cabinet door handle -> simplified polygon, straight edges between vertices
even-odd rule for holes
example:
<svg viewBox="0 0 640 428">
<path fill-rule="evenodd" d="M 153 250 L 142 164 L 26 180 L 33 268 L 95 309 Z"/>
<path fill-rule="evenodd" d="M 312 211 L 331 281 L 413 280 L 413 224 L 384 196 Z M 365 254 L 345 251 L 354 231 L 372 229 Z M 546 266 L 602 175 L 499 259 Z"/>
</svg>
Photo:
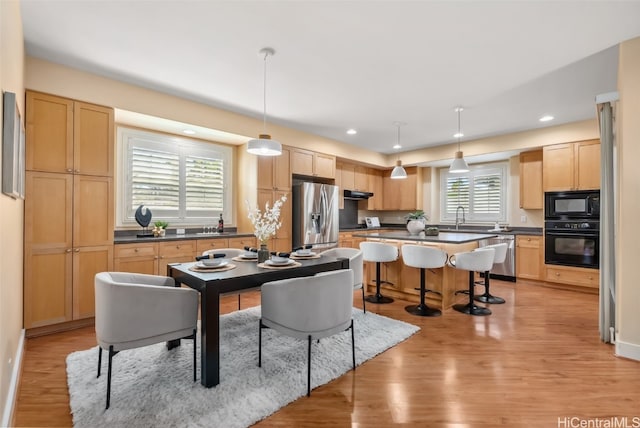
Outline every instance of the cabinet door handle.
<svg viewBox="0 0 640 428">
<path fill-rule="evenodd" d="M 68 169 L 67 167 L 66 172 L 71 173 L 73 172 L 73 169 L 69 168 Z"/>
<path fill-rule="evenodd" d="M 77 248 L 74 250 L 76 253 L 80 252 L 80 250 L 81 249 Z"/>
<path fill-rule="evenodd" d="M 69 253 L 73 250 L 70 248 L 68 249 L 66 249 L 66 253 Z"/>
<path fill-rule="evenodd" d="M 80 173 L 79 169 L 75 169 L 74 172 L 76 173 Z"/>
<path fill-rule="evenodd" d="M 556 276 L 560 276 L 560 273 L 556 272 L 555 274 Z"/>
</svg>

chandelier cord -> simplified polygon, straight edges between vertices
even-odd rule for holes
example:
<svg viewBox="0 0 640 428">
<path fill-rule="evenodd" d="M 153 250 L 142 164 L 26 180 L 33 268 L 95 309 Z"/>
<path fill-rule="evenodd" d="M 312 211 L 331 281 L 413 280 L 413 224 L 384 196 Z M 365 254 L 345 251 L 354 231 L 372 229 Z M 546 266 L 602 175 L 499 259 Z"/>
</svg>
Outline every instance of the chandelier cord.
<svg viewBox="0 0 640 428">
<path fill-rule="evenodd" d="M 268 52 L 265 52 L 264 58 L 263 77 L 263 133 L 266 134 L 266 100 L 267 92 L 266 88 L 267 74 L 267 62 Z"/>
</svg>

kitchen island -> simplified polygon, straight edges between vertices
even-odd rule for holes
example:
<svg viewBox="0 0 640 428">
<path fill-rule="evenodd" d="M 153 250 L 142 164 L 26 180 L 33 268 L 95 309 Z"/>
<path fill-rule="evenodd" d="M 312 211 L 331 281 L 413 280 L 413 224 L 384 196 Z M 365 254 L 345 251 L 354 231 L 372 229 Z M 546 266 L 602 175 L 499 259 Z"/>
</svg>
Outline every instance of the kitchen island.
<svg viewBox="0 0 640 428">
<path fill-rule="evenodd" d="M 450 256 L 456 253 L 471 251 L 478 247 L 478 241 L 491 238 L 497 235 L 489 233 L 441 232 L 436 236 L 412 235 L 405 231 L 393 231 L 377 233 L 353 233 L 354 237 L 364 238 L 369 241 L 382 242 L 397 246 L 400 254 L 397 261 L 381 264 L 381 288 L 384 295 L 413 302 L 419 302 L 419 269 L 406 266 L 402 260 L 401 247 L 405 244 L 410 244 L 432 246 L 443 250 Z M 468 290 L 468 275 L 466 271 L 458 270 L 447 265 L 438 269 L 429 269 L 426 276 L 426 288 L 441 294 L 431 293 L 426 293 L 426 301 L 429 306 L 444 311 L 460 300 L 469 299 L 464 295 L 455 296 L 456 290 Z M 375 293 L 375 263 L 365 262 L 364 278 L 366 290 L 371 293 Z"/>
</svg>

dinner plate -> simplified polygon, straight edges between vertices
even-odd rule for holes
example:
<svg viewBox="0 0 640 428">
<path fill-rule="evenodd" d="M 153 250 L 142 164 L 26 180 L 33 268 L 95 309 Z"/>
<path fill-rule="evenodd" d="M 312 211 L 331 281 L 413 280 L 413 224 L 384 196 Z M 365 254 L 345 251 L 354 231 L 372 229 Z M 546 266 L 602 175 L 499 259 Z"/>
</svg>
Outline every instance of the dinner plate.
<svg viewBox="0 0 640 428">
<path fill-rule="evenodd" d="M 198 261 L 196 264 L 196 267 L 203 269 L 217 269 L 221 268 L 225 266 L 229 263 L 227 260 L 222 260 L 219 265 L 211 266 L 205 265 L 202 261 Z"/>
<path fill-rule="evenodd" d="M 253 253 L 249 254 L 242 254 L 241 257 L 245 259 L 255 259 L 259 256 L 258 255 L 257 253 Z"/>
<path fill-rule="evenodd" d="M 298 254 L 297 252 L 293 254 L 297 257 L 312 257 L 316 255 L 316 253 L 314 252 L 312 252 L 304 254 Z"/>
<path fill-rule="evenodd" d="M 296 262 L 294 261 L 296 260 L 288 259 L 284 262 L 275 262 L 269 259 L 270 260 L 266 260 L 265 263 L 266 265 L 277 266 L 286 266 Z"/>
</svg>

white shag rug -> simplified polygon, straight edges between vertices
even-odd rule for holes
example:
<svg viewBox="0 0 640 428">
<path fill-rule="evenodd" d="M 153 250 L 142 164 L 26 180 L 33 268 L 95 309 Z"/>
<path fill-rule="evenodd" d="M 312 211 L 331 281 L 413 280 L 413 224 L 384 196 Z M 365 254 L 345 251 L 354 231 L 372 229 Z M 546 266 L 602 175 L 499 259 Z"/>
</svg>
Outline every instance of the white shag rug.
<svg viewBox="0 0 640 428">
<path fill-rule="evenodd" d="M 122 352 L 114 356 L 110 408 L 105 410 L 108 351 L 103 351 L 101 377 L 96 379 L 98 352 L 97 348 L 71 353 L 67 358 L 67 376 L 74 427 L 95 427 L 99 426 L 120 427 L 247 427 L 266 417 L 306 394 L 307 370 L 307 342 L 290 338 L 269 329 L 263 329 L 263 345 L 262 368 L 257 367 L 259 306 L 221 316 L 221 351 L 220 384 L 213 388 L 205 388 L 200 383 L 200 352 L 198 351 L 198 381 L 193 383 L 193 340 L 181 340 L 183 345 L 168 352 L 164 343 Z M 408 338 L 419 330 L 417 326 L 353 308 L 355 334 L 356 364 L 358 365 Z M 312 344 L 311 389 L 337 378 L 352 369 L 351 344 L 351 332 L 346 331 Z"/>
</svg>

